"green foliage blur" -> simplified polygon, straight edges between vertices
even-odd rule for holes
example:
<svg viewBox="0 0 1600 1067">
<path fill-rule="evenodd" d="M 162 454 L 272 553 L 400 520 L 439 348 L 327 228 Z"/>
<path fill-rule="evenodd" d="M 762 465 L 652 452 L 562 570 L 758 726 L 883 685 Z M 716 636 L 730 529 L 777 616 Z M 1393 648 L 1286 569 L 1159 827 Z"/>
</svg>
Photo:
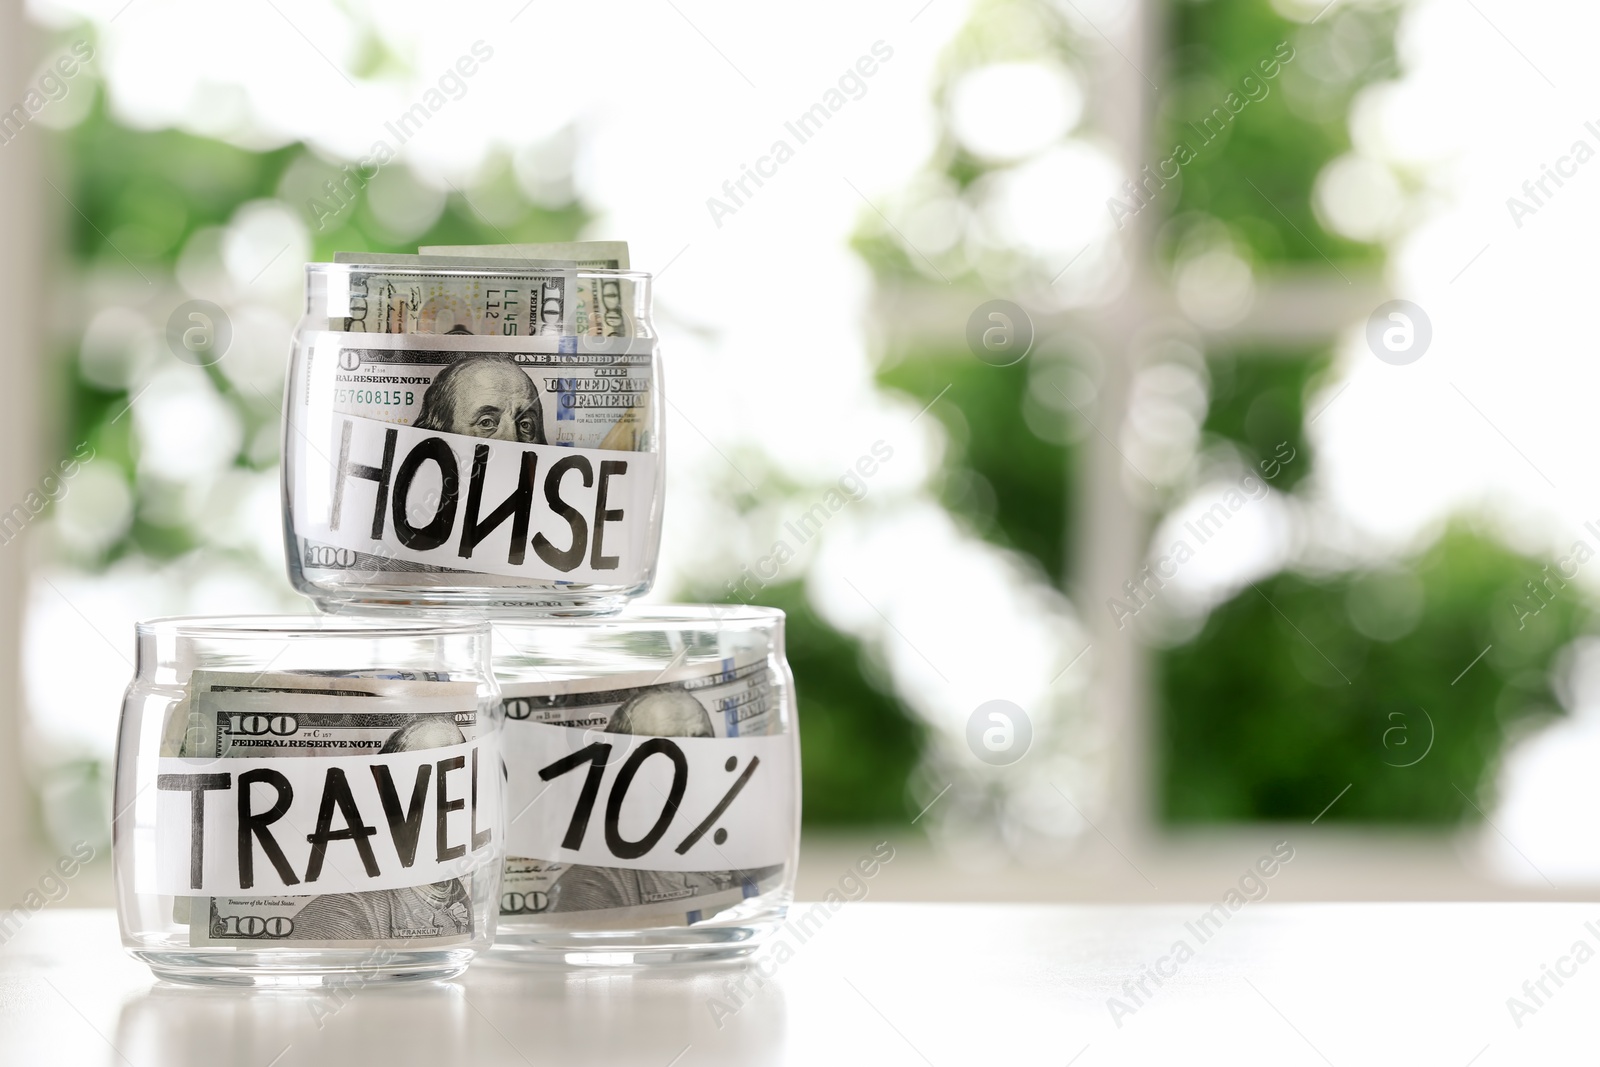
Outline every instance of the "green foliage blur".
<svg viewBox="0 0 1600 1067">
<path fill-rule="evenodd" d="M 1506 740 L 1560 711 L 1551 693 L 1550 665 L 1588 623 L 1589 609 L 1572 590 L 1554 596 L 1540 612 L 1526 582 L 1545 580 L 1544 562 L 1519 555 L 1460 521 L 1415 557 L 1369 573 L 1280 573 L 1239 591 L 1178 644 L 1153 648 L 1155 808 L 1168 825 L 1313 819 L 1348 785 L 1327 821 L 1438 826 L 1475 818 Z M 1393 40 L 1399 5 L 1336 6 L 1311 21 L 1285 19 L 1268 0 L 1175 0 L 1162 10 L 1167 46 L 1154 76 L 1156 121 L 1147 159 L 1168 162 L 1161 182 L 1139 175 L 1143 208 L 1155 210 L 1158 263 L 1173 271 L 1189 256 L 1223 244 L 1259 273 L 1318 271 L 1340 284 L 1382 268 L 1383 250 L 1330 232 L 1313 211 L 1314 182 L 1327 163 L 1350 150 L 1349 108 L 1359 90 L 1399 74 Z M 952 442 L 939 483 L 942 503 L 984 538 L 1024 554 L 1070 592 L 1071 532 L 1082 508 L 1076 447 L 1043 439 L 1022 417 L 1031 382 L 1021 366 L 1000 370 L 977 364 L 962 350 L 924 344 L 885 365 L 878 380 L 924 403 L 951 386 L 932 414 L 944 421 Z M 1329 373 L 1331 336 L 1322 344 L 1221 349 L 1205 353 L 1209 394 L 1198 454 L 1232 454 L 1249 469 L 1290 454 L 1269 484 L 1291 495 L 1315 473 L 1306 405 Z M 988 61 L 1052 58 L 1082 73 L 1081 46 L 1045 5 L 990 0 L 951 51 L 949 78 Z M 882 279 L 894 285 L 921 276 L 929 286 L 955 280 L 947 263 L 936 283 L 898 239 L 869 219 L 858 246 Z M 1003 167 L 974 159 L 945 137 L 930 168 L 963 190 Z"/>
<path fill-rule="evenodd" d="M 1193 637 L 1156 652 L 1155 784 L 1161 818 L 1174 826 L 1258 820 L 1310 821 L 1327 807 L 1326 822 L 1439 826 L 1477 819 L 1506 740 L 1559 713 L 1549 676 L 1559 651 L 1590 626 L 1591 607 L 1543 569 L 1546 562 L 1517 554 L 1461 520 L 1414 557 L 1371 572 L 1281 573 L 1250 585 L 1213 611 Z M 1265 0 L 1206 0 L 1171 4 L 1169 71 L 1175 87 L 1160 108 L 1160 144 L 1191 143 L 1196 156 L 1158 200 L 1171 215 L 1161 231 L 1162 252 L 1180 260 L 1187 245 L 1227 240 L 1260 270 L 1318 268 L 1339 279 L 1382 264 L 1382 249 L 1331 234 L 1312 211 L 1312 187 L 1322 166 L 1349 148 L 1348 111 L 1356 91 L 1398 74 L 1393 45 L 1398 5 L 1340 8 L 1306 26 L 1284 20 Z M 1298 456 L 1271 485 L 1288 493 L 1314 473 L 1316 458 L 1306 439 L 1306 401 L 1328 369 L 1324 348 L 1231 350 L 1207 353 L 1211 392 L 1201 448 L 1231 447 L 1253 465 L 1284 441 Z M 1220 136 L 1207 144 L 1198 122 L 1232 91 L 1249 100 Z M 1268 78 L 1260 61 L 1293 52 Z"/>
<path fill-rule="evenodd" d="M 1328 368 L 1324 350 L 1285 352 L 1244 350 L 1216 353 L 1206 361 L 1210 379 L 1210 402 L 1202 432 L 1211 440 L 1222 439 L 1237 447 L 1246 466 L 1261 471 L 1259 464 L 1286 449 L 1297 457 L 1309 457 L 1304 399 Z M 1280 492 L 1290 492 L 1311 472 L 1310 462 L 1293 462 L 1283 465 L 1271 485 Z"/>
<path fill-rule="evenodd" d="M 1159 97 L 1155 159 L 1171 158 L 1179 144 L 1189 147 L 1194 159 L 1182 164 L 1178 181 L 1161 192 L 1157 201 L 1171 216 L 1160 236 L 1169 255 L 1190 239 L 1221 223 L 1258 264 L 1301 264 L 1314 266 L 1371 265 L 1381 262 L 1381 249 L 1351 241 L 1324 229 L 1312 210 L 1311 191 L 1319 170 L 1331 159 L 1349 149 L 1348 118 L 1350 104 L 1358 89 L 1398 74 L 1392 47 L 1398 6 L 1339 6 L 1311 25 L 1301 25 L 1276 14 L 1268 0 L 1180 0 L 1168 6 L 1171 40 L 1164 77 L 1172 87 Z"/>
<path fill-rule="evenodd" d="M 1517 555 L 1461 522 L 1416 557 L 1370 573 L 1278 573 L 1238 592 L 1180 643 L 1154 651 L 1156 808 L 1171 825 L 1313 818 L 1349 784 L 1327 821 L 1441 826 L 1470 817 L 1508 735 L 1557 712 L 1548 677 L 1553 658 L 1590 620 L 1575 590 L 1556 592 L 1530 617 L 1528 581 L 1543 581 L 1542 562 Z M 1312 210 L 1312 188 L 1322 167 L 1349 148 L 1348 107 L 1358 90 L 1395 74 L 1394 5 L 1337 6 L 1310 26 L 1283 18 L 1268 0 L 1170 0 L 1158 21 L 1166 34 L 1150 161 L 1165 160 L 1181 142 L 1193 155 L 1152 199 L 1163 271 L 1200 248 L 1226 241 L 1259 272 L 1291 267 L 1343 275 L 1380 268 L 1383 250 L 1329 233 Z M 158 291 L 177 292 L 174 275 L 185 244 L 256 199 L 279 197 L 309 221 L 317 260 L 341 251 L 407 252 L 419 245 L 573 240 L 587 219 L 580 197 L 551 207 L 520 195 L 505 159 L 469 194 L 453 193 L 426 233 L 395 237 L 360 194 L 323 224 L 311 224 L 300 193 L 339 171 L 301 144 L 257 153 L 173 130 L 142 131 L 119 124 L 100 100 L 82 123 L 56 136 L 72 272 L 79 280 L 132 267 Z M 949 443 L 933 488 L 942 504 L 975 534 L 1032 562 L 1043 578 L 1070 592 L 1071 533 L 1084 507 L 1075 433 L 1039 430 L 1040 376 L 1066 363 L 1042 351 L 1012 368 L 983 365 L 954 339 L 897 353 L 878 370 L 879 385 L 902 394 L 943 424 Z M 902 705 L 863 646 L 817 617 L 799 576 L 754 598 L 788 611 L 788 651 L 801 701 L 805 816 L 811 826 L 908 822 L 908 784 L 926 744 L 926 728 Z M 1200 449 L 1229 448 L 1253 466 L 1287 445 L 1297 456 L 1272 486 L 1292 494 L 1315 470 L 1304 405 L 1329 367 L 1327 345 L 1208 352 L 1209 402 Z M 60 453 L 82 440 L 123 471 L 135 495 L 135 520 L 125 536 L 78 566 L 101 569 L 130 554 L 170 560 L 205 546 L 198 531 L 165 522 L 146 503 L 171 490 L 141 476 L 126 408 L 134 397 L 83 374 L 74 341 L 62 341 Z M 1052 58 L 1083 73 L 1082 44 L 1062 11 L 1040 0 L 983 0 L 949 53 L 937 99 L 964 69 L 1007 58 Z M 278 398 L 249 393 L 213 366 L 207 377 L 244 426 L 236 467 L 267 472 L 277 463 Z M 866 213 L 856 247 L 882 285 L 976 284 L 975 268 L 947 278 Z M 1000 167 L 970 156 L 943 130 L 927 171 L 960 194 Z M 1219 106 L 1232 113 L 1218 135 L 1203 132 Z"/>
<path fill-rule="evenodd" d="M 964 349 L 958 351 L 919 351 L 914 357 L 884 367 L 877 376 L 881 386 L 907 394 L 919 407 L 940 398 L 926 416 L 941 419 L 951 443 L 935 488 L 942 505 L 985 539 L 1023 554 L 1057 585 L 1065 581 L 1066 537 L 1075 507 L 1076 470 L 1068 447 L 1043 440 L 1019 416 L 1029 387 L 1028 370 L 1023 364 L 996 368 L 980 362 Z"/>
<path fill-rule="evenodd" d="M 1556 578 L 1536 600 L 1525 586 L 1547 580 L 1541 566 L 1458 524 L 1417 559 L 1380 571 L 1333 575 L 1281 574 L 1255 584 L 1213 612 L 1198 637 L 1160 656 L 1159 756 L 1162 816 L 1176 825 L 1228 821 L 1313 819 L 1349 786 L 1324 817 L 1329 822 L 1444 825 L 1471 818 L 1506 738 L 1559 713 L 1548 675 L 1553 658 L 1590 620 L 1590 607 Z"/>
</svg>

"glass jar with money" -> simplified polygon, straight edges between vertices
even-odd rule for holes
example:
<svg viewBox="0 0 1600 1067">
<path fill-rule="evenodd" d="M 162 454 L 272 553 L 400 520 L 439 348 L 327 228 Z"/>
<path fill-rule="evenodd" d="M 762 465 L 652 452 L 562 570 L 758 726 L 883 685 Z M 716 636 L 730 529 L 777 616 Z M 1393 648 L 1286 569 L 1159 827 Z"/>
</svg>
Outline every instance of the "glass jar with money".
<svg viewBox="0 0 1600 1067">
<path fill-rule="evenodd" d="M 287 392 L 283 477 L 288 565 L 292 584 L 326 611 L 461 607 L 543 614 L 610 613 L 652 586 L 659 546 L 663 485 L 660 357 L 650 314 L 651 276 L 626 269 L 626 252 L 587 258 L 540 258 L 536 248 L 521 257 L 478 255 L 362 256 L 358 262 L 308 265 L 306 313 L 295 333 Z"/>
<path fill-rule="evenodd" d="M 618 965 L 741 956 L 750 952 L 782 921 L 792 897 L 799 840 L 799 756 L 794 689 L 784 652 L 782 612 L 764 607 L 693 606 L 633 607 L 616 618 L 497 623 L 494 658 L 506 717 L 508 851 L 501 891 L 499 929 L 491 959 Z"/>
<path fill-rule="evenodd" d="M 124 945 L 160 977 L 189 982 L 294 986 L 448 976 L 461 970 L 492 940 L 504 848 L 501 756 L 502 714 L 486 625 L 349 617 L 162 618 L 137 625 L 137 670 L 125 698 L 118 745 L 113 826 L 117 896 Z"/>
</svg>

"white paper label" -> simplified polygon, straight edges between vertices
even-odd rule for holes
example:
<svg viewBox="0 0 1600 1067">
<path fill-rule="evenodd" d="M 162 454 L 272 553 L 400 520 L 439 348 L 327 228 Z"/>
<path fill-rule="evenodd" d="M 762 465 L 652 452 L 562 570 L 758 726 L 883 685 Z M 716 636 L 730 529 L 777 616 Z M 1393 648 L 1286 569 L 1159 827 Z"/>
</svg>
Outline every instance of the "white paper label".
<svg viewBox="0 0 1600 1067">
<path fill-rule="evenodd" d="M 789 861 L 798 830 L 794 738 L 790 735 L 723 737 L 648 737 L 534 723 L 510 723 L 502 740 L 508 772 L 508 853 L 606 867 L 689 872 L 755 868 Z"/>
<path fill-rule="evenodd" d="M 156 787 L 156 892 L 177 895 L 269 895 L 350 892 L 426 885 L 464 876 L 496 854 L 500 831 L 500 771 L 496 745 L 480 739 L 452 746 L 389 754 L 304 758 L 159 758 Z"/>
<path fill-rule="evenodd" d="M 295 534 L 318 544 L 379 557 L 469 572 L 610 585 L 632 585 L 647 579 L 654 560 L 649 550 L 658 457 L 655 453 L 526 444 L 404 426 L 325 410 L 309 424 L 329 426 L 331 441 L 306 455 L 293 481 Z"/>
</svg>

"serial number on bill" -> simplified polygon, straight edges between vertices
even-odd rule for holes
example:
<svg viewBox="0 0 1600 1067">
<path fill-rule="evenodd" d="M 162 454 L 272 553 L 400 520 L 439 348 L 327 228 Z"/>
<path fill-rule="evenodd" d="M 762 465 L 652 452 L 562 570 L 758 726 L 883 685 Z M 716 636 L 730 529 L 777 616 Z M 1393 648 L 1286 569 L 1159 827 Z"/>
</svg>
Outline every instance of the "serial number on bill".
<svg viewBox="0 0 1600 1067">
<path fill-rule="evenodd" d="M 361 389 L 335 388 L 335 403 L 358 403 L 380 405 L 412 405 L 415 401 L 415 392 L 406 390 Z"/>
</svg>

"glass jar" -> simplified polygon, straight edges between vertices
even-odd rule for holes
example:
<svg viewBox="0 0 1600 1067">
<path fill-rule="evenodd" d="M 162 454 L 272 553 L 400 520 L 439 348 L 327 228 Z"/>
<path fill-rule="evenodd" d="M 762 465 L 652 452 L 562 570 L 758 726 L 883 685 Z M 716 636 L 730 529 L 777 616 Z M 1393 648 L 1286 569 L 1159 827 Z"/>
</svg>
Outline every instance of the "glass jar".
<svg viewBox="0 0 1600 1067">
<path fill-rule="evenodd" d="M 612 965 L 742 956 L 751 952 L 782 920 L 792 898 L 799 844 L 799 754 L 794 686 L 785 658 L 782 611 L 758 606 L 637 606 L 614 618 L 500 622 L 495 627 L 495 670 L 500 681 L 506 722 L 508 845 L 498 933 L 490 958 Z"/>
<path fill-rule="evenodd" d="M 486 624 L 270 616 L 167 618 L 138 623 L 136 674 L 126 694 L 118 742 L 113 832 L 117 896 L 124 945 L 164 979 L 227 984 L 306 985 L 449 976 L 462 970 L 492 939 L 504 845 L 500 755 L 502 715 Z"/>
<path fill-rule="evenodd" d="M 651 588 L 658 558 L 663 484 L 660 356 L 650 316 L 651 276 L 644 272 L 591 269 L 422 268 L 381 265 L 309 264 L 306 311 L 295 332 L 286 391 L 282 486 L 290 582 L 325 611 L 466 607 L 528 614 L 605 614 Z"/>
</svg>

